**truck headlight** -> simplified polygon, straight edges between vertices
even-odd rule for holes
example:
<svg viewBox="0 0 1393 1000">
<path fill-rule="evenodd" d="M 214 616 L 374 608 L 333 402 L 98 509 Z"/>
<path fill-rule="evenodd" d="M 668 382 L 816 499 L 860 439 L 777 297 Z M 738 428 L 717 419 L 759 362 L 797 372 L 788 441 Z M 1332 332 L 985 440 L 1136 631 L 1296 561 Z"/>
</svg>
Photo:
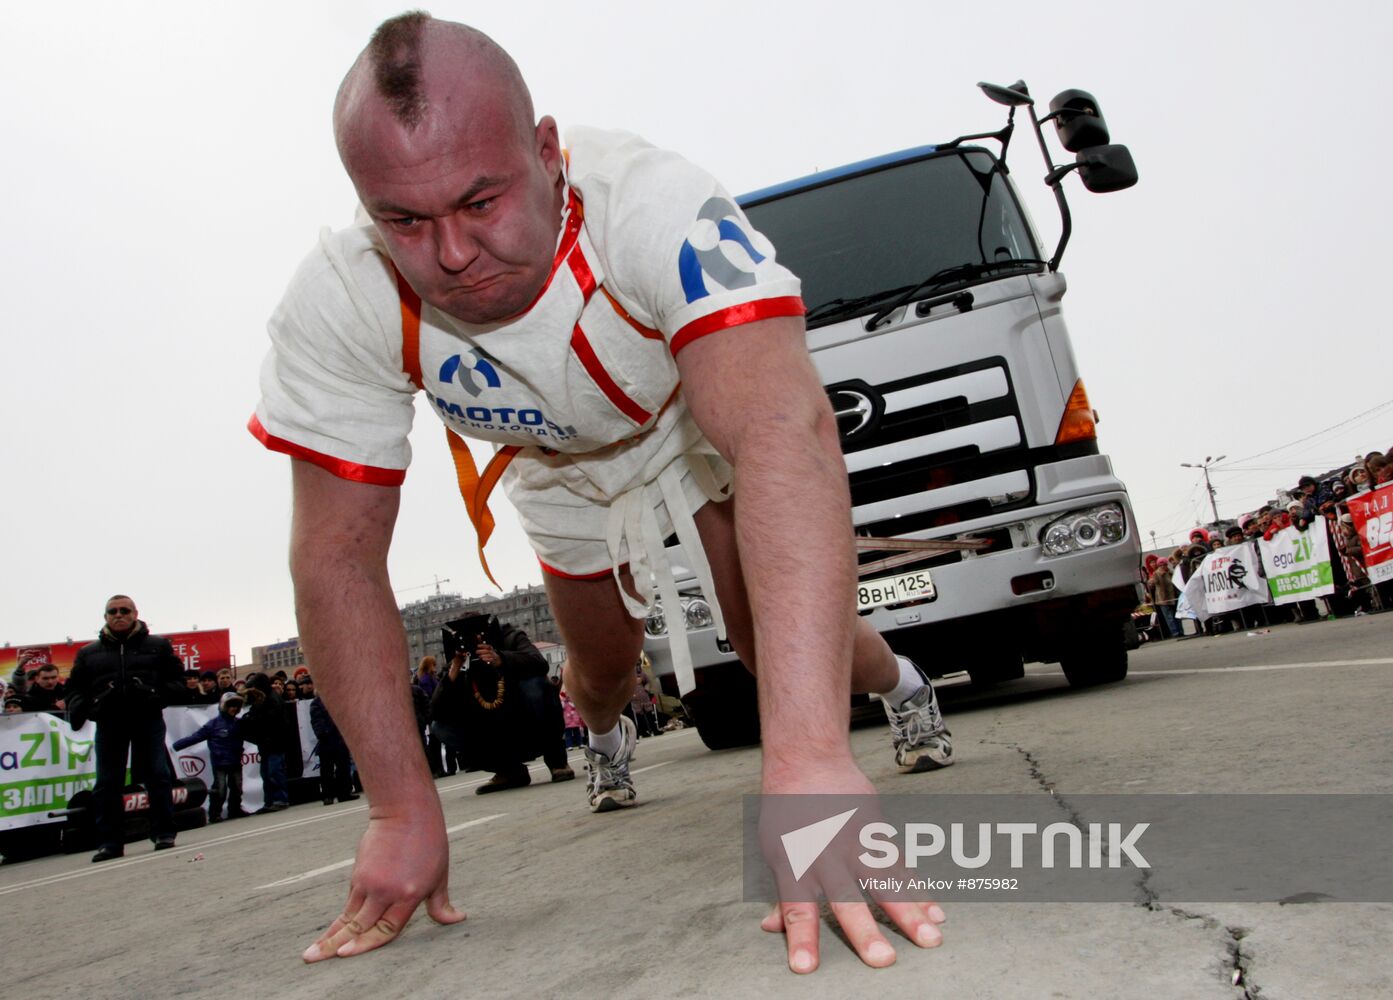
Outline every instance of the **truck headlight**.
<svg viewBox="0 0 1393 1000">
<path fill-rule="evenodd" d="M 710 605 L 703 599 L 698 597 L 685 604 L 685 616 L 686 626 L 690 629 L 705 628 L 714 625 L 714 618 Z"/>
<path fill-rule="evenodd" d="M 714 616 L 710 605 L 700 593 L 680 596 L 680 611 L 687 629 L 699 629 L 714 626 Z M 646 634 L 651 637 L 660 637 L 668 634 L 668 624 L 666 618 L 666 612 L 661 601 L 656 601 L 646 617 L 644 625 Z"/>
<path fill-rule="evenodd" d="M 1057 556 L 1118 543 L 1127 536 L 1126 518 L 1120 504 L 1107 504 L 1091 508 L 1073 511 L 1047 523 L 1039 534 L 1044 553 L 1048 556 Z"/>
</svg>

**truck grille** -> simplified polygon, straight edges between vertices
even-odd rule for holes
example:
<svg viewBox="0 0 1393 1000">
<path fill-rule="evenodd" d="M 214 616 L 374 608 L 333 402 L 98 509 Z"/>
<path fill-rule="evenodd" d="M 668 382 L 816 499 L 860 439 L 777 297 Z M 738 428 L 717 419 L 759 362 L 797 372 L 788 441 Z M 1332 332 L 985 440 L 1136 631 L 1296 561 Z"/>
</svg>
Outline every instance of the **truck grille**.
<svg viewBox="0 0 1393 1000">
<path fill-rule="evenodd" d="M 1027 445 L 1006 359 L 993 357 L 954 367 L 873 386 L 859 380 L 826 387 L 837 415 L 850 482 L 854 523 L 858 534 L 874 536 L 943 535 L 929 530 L 1032 504 L 1035 491 L 1033 470 L 1037 457 Z M 861 553 L 862 562 L 881 557 L 884 553 Z M 956 561 L 956 553 L 939 560 Z"/>
</svg>

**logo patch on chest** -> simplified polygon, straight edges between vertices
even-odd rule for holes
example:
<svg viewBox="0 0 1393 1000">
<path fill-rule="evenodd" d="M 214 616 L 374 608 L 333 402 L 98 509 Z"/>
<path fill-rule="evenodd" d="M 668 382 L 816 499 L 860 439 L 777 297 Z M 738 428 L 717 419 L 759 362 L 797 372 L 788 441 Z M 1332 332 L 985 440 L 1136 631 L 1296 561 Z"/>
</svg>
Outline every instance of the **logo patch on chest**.
<svg viewBox="0 0 1393 1000">
<path fill-rule="evenodd" d="M 457 380 L 460 386 L 472 397 L 476 397 L 486 388 L 501 388 L 501 379 L 495 366 L 487 354 L 479 348 L 475 348 L 463 355 L 457 354 L 450 357 L 442 364 L 439 374 L 439 381 L 443 384 L 452 384 Z"/>
</svg>

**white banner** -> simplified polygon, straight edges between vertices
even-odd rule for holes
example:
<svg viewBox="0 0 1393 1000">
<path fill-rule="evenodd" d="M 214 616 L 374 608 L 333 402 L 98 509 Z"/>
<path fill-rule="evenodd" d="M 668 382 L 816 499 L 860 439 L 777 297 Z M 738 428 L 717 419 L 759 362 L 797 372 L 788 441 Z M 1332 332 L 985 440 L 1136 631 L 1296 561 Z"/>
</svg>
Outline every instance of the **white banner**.
<svg viewBox="0 0 1393 1000">
<path fill-rule="evenodd" d="M 1178 565 L 1173 569 L 1172 580 L 1177 589 L 1178 596 L 1175 614 L 1177 619 L 1199 620 L 1199 616 L 1195 608 L 1196 599 L 1202 603 L 1202 588 L 1198 577 L 1194 579 L 1187 581 L 1184 575 L 1183 565 Z"/>
<path fill-rule="evenodd" d="M 303 773 L 303 777 L 318 777 L 320 770 L 320 763 L 317 751 L 317 738 L 310 723 L 310 701 L 297 701 L 297 720 L 299 731 Z"/>
<path fill-rule="evenodd" d="M 1259 556 L 1253 544 L 1245 542 L 1238 545 L 1223 547 L 1209 554 L 1201 564 L 1194 577 L 1203 596 L 1196 609 L 1202 620 L 1252 605 L 1266 603 L 1268 599 L 1267 589 L 1259 571 Z"/>
<path fill-rule="evenodd" d="M 1263 563 L 1272 597 L 1277 605 L 1288 604 L 1334 593 L 1333 573 L 1330 558 L 1328 534 L 1325 521 L 1322 516 L 1304 532 L 1290 526 L 1277 533 L 1271 540 L 1260 542 Z"/>
<path fill-rule="evenodd" d="M 166 742 L 173 763 L 176 780 L 198 778 L 211 790 L 213 775 L 207 743 L 202 742 L 178 751 L 172 750 L 174 742 L 197 731 L 201 726 L 213 718 L 218 709 L 215 705 L 177 706 L 163 710 L 167 731 Z M 243 787 L 242 810 L 253 813 L 262 807 L 264 799 L 260 773 L 260 754 L 254 744 L 244 744 L 242 759 Z"/>
<path fill-rule="evenodd" d="M 92 788 L 95 783 L 95 724 L 90 722 L 80 730 L 74 732 L 64 719 L 47 713 L 36 712 L 0 716 L 0 830 L 62 821 L 64 817 L 49 817 L 50 812 L 65 809 L 70 798 L 78 792 Z"/>
</svg>

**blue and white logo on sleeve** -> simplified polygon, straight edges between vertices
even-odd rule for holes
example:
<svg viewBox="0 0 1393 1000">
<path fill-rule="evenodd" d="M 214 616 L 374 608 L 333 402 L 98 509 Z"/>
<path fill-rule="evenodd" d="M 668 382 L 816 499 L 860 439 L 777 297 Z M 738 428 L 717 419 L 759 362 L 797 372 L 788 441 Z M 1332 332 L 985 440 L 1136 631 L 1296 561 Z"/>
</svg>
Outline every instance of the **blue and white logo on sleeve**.
<svg viewBox="0 0 1393 1000">
<path fill-rule="evenodd" d="M 761 263 L 766 257 L 757 251 L 739 221 L 739 211 L 729 199 L 713 196 L 705 202 L 697 214 L 697 220 L 680 250 L 678 265 L 683 290 L 688 304 L 710 295 L 705 278 L 710 278 L 727 290 L 747 287 L 756 284 L 755 274 L 730 257 L 730 245 L 734 244 L 744 251 L 742 256 L 754 265 Z"/>
<path fill-rule="evenodd" d="M 459 384 L 472 397 L 477 397 L 484 388 L 499 388 L 501 384 L 500 376 L 486 353 L 476 347 L 465 356 L 453 355 L 442 364 L 439 374 L 439 381 L 444 384 L 450 384 L 458 377 Z M 466 363 L 466 358 L 472 358 L 472 363 Z M 482 385 L 476 380 L 476 376 L 482 379 Z"/>
</svg>

